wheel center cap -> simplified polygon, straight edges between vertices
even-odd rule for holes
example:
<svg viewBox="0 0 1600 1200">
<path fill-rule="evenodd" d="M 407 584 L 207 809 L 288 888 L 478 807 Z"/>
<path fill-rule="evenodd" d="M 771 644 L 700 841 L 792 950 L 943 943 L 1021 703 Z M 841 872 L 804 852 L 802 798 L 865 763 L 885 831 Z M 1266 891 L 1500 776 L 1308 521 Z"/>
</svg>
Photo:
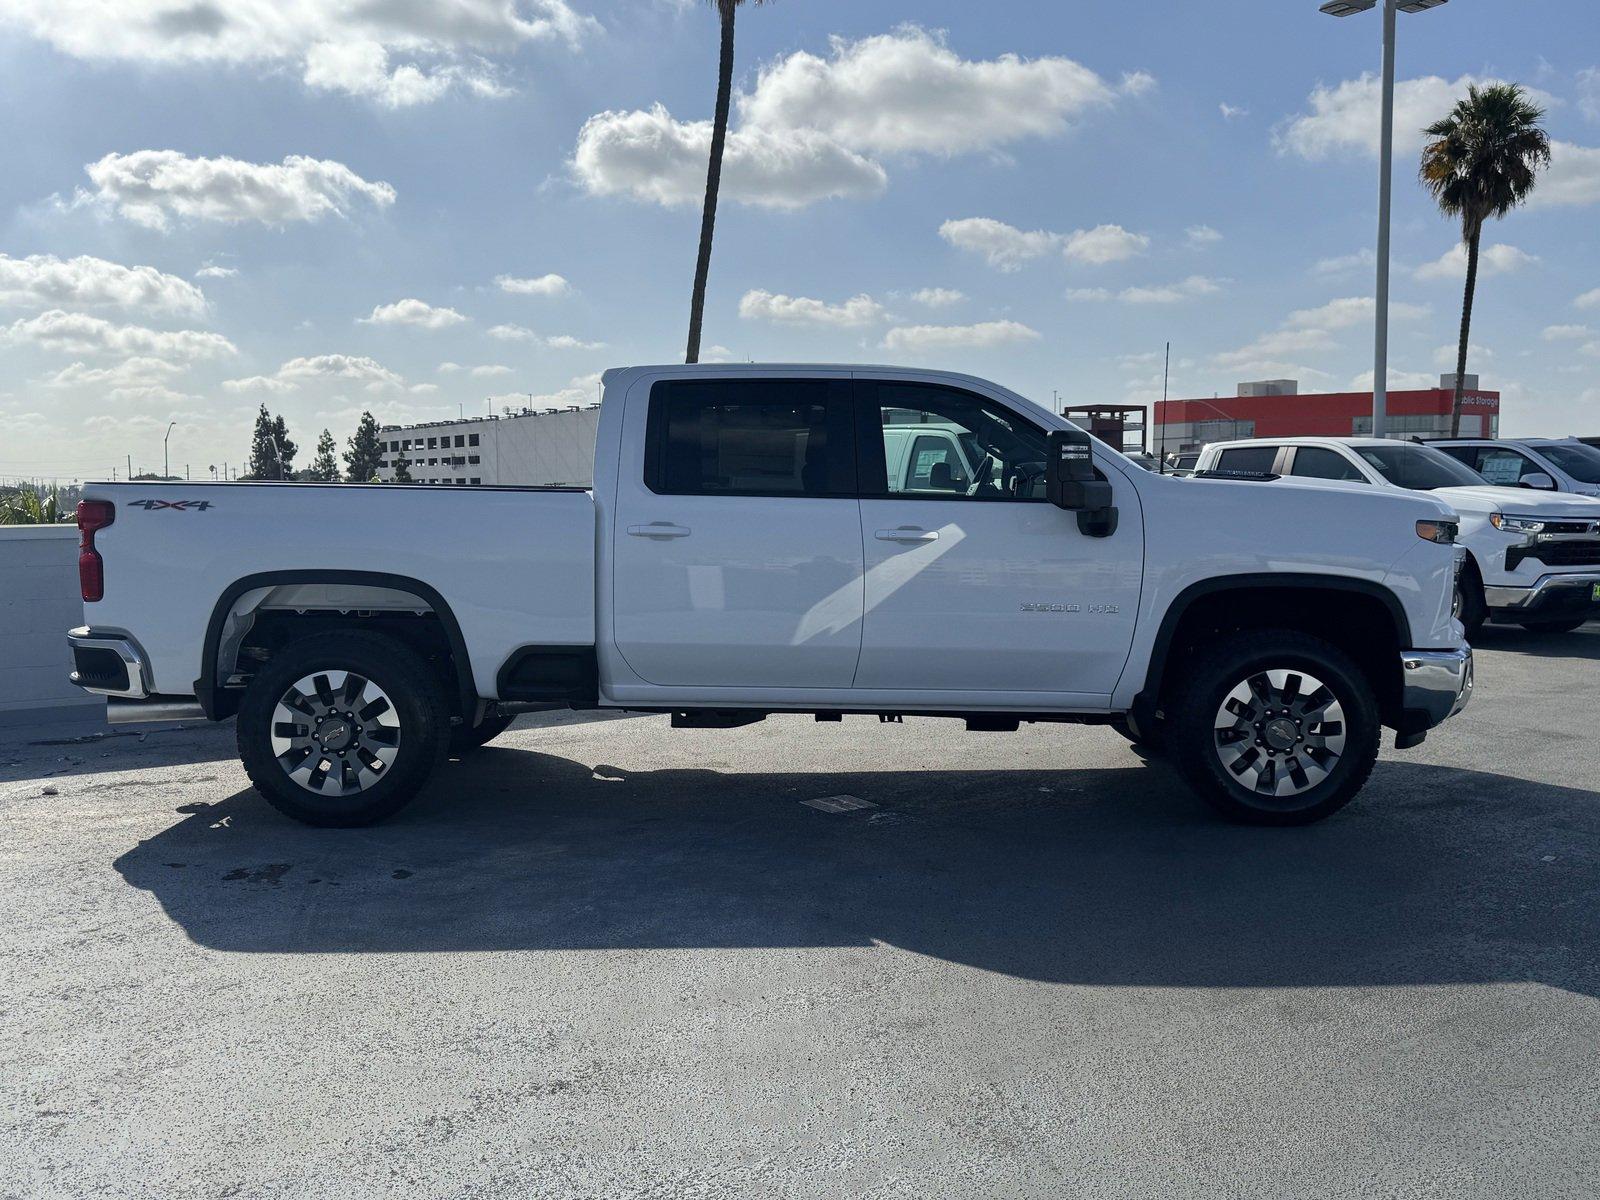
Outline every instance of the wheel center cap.
<svg viewBox="0 0 1600 1200">
<path fill-rule="evenodd" d="M 1299 733 L 1296 723 L 1289 718 L 1279 717 L 1267 723 L 1264 732 L 1264 737 L 1268 745 L 1275 750 L 1286 750 L 1295 745 L 1298 739 Z"/>
<path fill-rule="evenodd" d="M 346 749 L 353 739 L 353 729 L 343 718 L 336 718 L 325 722 L 318 731 L 318 738 L 325 748 L 336 751 Z"/>
</svg>

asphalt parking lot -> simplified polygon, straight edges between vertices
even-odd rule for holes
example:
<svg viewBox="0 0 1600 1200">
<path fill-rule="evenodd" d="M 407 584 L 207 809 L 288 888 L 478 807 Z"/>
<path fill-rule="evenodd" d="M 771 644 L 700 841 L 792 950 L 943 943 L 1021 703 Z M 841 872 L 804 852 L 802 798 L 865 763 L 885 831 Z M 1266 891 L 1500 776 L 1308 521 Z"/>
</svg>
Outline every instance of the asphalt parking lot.
<svg viewBox="0 0 1600 1200">
<path fill-rule="evenodd" d="M 1386 752 L 1362 800 L 1310 830 L 1257 830 L 1216 823 L 1159 762 L 1146 762 L 1109 730 L 1047 727 L 969 735 L 953 722 L 777 719 L 736 731 L 671 731 L 661 717 L 526 719 L 482 754 L 448 766 L 421 802 L 374 830 L 318 831 L 289 823 L 255 797 L 233 757 L 231 726 L 0 749 L 0 1041 L 5 1057 L 0 1194 L 23 1196 L 1042 1196 L 1591 1197 L 1600 1192 L 1600 624 L 1561 638 L 1492 630 L 1483 636 L 1475 704 L 1417 752 Z"/>
</svg>

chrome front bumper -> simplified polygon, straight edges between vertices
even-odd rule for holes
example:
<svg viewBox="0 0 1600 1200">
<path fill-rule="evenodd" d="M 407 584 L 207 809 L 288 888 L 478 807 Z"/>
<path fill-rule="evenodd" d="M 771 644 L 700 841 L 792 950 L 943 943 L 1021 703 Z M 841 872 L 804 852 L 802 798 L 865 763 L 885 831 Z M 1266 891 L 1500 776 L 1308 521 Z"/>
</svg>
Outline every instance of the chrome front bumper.
<svg viewBox="0 0 1600 1200">
<path fill-rule="evenodd" d="M 1563 599 L 1571 600 L 1581 606 L 1582 600 L 1564 595 L 1571 590 L 1579 588 L 1584 596 L 1592 596 L 1596 585 L 1600 585 L 1600 572 L 1587 572 L 1582 574 L 1544 575 L 1531 587 L 1499 586 L 1486 586 L 1484 590 L 1486 605 L 1492 610 L 1529 610 Z"/>
<path fill-rule="evenodd" d="M 150 675 L 144 655 L 135 642 L 125 635 L 97 632 L 88 627 L 78 627 L 69 631 L 67 636 L 75 667 L 69 676 L 70 682 L 92 694 L 131 700 L 143 700 L 151 695 Z"/>
<path fill-rule="evenodd" d="M 1456 650 L 1437 651 L 1411 650 L 1402 652 L 1403 707 L 1408 725 L 1413 732 L 1423 732 L 1458 714 L 1470 701 L 1474 686 L 1473 652 L 1469 646 Z"/>
</svg>

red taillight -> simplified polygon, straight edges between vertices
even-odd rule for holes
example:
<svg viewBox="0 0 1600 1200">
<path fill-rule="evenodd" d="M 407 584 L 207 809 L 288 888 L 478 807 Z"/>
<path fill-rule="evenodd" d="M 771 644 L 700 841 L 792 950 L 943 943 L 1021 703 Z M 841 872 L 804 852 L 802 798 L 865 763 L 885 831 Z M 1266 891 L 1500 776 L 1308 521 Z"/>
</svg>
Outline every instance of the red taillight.
<svg viewBox="0 0 1600 1200">
<path fill-rule="evenodd" d="M 112 524 L 115 516 L 115 506 L 109 501 L 83 500 L 77 506 L 77 525 L 81 532 L 79 562 L 80 585 L 82 598 L 86 603 L 100 601 L 104 594 L 104 572 L 103 561 L 94 544 L 95 532 Z"/>
</svg>

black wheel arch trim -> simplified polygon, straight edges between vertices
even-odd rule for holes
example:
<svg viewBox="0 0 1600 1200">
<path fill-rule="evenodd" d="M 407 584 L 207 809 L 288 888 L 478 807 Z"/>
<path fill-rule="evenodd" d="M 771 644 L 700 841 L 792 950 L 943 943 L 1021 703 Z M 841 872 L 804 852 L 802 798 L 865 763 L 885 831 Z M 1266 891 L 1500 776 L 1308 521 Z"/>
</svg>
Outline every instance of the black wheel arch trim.
<svg viewBox="0 0 1600 1200">
<path fill-rule="evenodd" d="M 329 583 L 381 587 L 412 593 L 424 600 L 439 619 L 452 652 L 461 711 L 470 717 L 479 699 L 464 636 L 449 604 L 435 588 L 412 577 L 379 572 L 332 569 L 294 569 L 253 574 L 236 580 L 224 590 L 214 607 L 206 629 L 200 678 L 194 682 L 196 697 L 208 718 L 217 722 L 237 713 L 239 701 L 238 690 L 217 687 L 217 659 L 223 624 L 237 599 L 251 589 L 297 583 Z"/>
<path fill-rule="evenodd" d="M 1153 715 L 1174 637 L 1185 614 L 1198 600 L 1224 592 L 1274 588 L 1338 591 L 1362 595 L 1381 601 L 1394 623 L 1399 648 L 1403 650 L 1414 645 L 1410 621 L 1398 596 L 1390 589 L 1373 581 L 1311 573 L 1250 573 L 1217 577 L 1192 583 L 1177 595 L 1163 616 L 1153 645 L 1143 688 L 1134 701 L 1136 712 Z"/>
</svg>

